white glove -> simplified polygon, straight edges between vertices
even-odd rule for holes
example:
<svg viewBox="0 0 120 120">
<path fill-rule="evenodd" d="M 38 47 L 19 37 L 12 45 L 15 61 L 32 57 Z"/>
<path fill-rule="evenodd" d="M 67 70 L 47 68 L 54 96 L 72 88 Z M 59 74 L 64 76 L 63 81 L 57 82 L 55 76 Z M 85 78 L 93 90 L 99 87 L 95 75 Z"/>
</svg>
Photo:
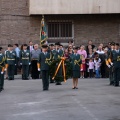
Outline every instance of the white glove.
<svg viewBox="0 0 120 120">
<path fill-rule="evenodd" d="M 108 68 L 112 67 L 109 65 L 108 65 L 107 64 Z"/>
<path fill-rule="evenodd" d="M 3 72 L 0 73 L 3 74 Z"/>
<path fill-rule="evenodd" d="M 5 71 L 7 71 L 6 67 L 4 70 Z"/>
<path fill-rule="evenodd" d="M 38 68 L 38 71 L 40 71 L 40 68 Z"/>
<path fill-rule="evenodd" d="M 22 63 L 19 64 L 22 65 Z"/>
<path fill-rule="evenodd" d="M 113 66 L 113 63 L 111 61 L 111 66 Z"/>
<path fill-rule="evenodd" d="M 31 64 L 30 62 L 29 65 Z"/>
<path fill-rule="evenodd" d="M 16 64 L 15 65 L 16 67 Z"/>
<path fill-rule="evenodd" d="M 80 70 L 83 71 L 83 69 Z"/>
</svg>

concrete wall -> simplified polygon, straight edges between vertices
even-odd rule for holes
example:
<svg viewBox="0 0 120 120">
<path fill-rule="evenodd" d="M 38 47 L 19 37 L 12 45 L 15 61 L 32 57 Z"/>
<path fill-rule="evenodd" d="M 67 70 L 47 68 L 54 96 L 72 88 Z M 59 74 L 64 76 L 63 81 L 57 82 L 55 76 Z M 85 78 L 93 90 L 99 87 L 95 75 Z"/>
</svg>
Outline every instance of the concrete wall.
<svg viewBox="0 0 120 120">
<path fill-rule="evenodd" d="M 30 0 L 30 6 L 29 13 L 32 14 L 90 14 L 99 13 L 97 14 L 104 13 L 120 13 L 120 0 Z"/>
<path fill-rule="evenodd" d="M 0 45 L 7 47 L 7 45 L 11 43 L 12 44 L 16 43 L 20 44 L 29 43 L 30 39 L 31 40 L 35 43 L 38 43 L 39 45 L 40 31 L 40 27 L 41 15 L 29 16 L 29 0 L 0 0 Z M 110 41 L 114 41 L 119 42 L 120 40 L 120 14 L 111 14 L 107 15 L 45 15 L 45 19 L 48 21 L 49 20 L 72 20 L 74 23 L 74 36 L 75 44 L 78 45 L 83 44 L 87 44 L 88 40 L 93 40 L 94 44 L 103 43 L 107 43 Z"/>
</svg>

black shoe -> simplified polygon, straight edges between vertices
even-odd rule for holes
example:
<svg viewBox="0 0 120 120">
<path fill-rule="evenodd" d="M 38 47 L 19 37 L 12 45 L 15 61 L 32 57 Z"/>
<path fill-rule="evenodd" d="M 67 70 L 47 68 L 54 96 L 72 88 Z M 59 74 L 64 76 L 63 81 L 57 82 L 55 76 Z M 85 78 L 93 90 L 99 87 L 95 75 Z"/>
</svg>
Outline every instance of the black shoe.
<svg viewBox="0 0 120 120">
<path fill-rule="evenodd" d="M 63 85 L 60 83 L 56 83 L 56 85 Z"/>
<path fill-rule="evenodd" d="M 75 87 L 74 87 L 71 89 L 75 89 Z"/>
<path fill-rule="evenodd" d="M 113 86 L 118 87 L 120 86 L 117 84 Z"/>
<path fill-rule="evenodd" d="M 43 89 L 43 91 L 48 91 L 48 89 Z"/>
<path fill-rule="evenodd" d="M 50 83 L 54 83 L 54 81 L 50 81 Z"/>
<path fill-rule="evenodd" d="M 75 87 L 75 89 L 78 89 L 78 87 Z"/>
<path fill-rule="evenodd" d="M 29 78 L 24 79 L 27 80 L 29 80 Z"/>
</svg>

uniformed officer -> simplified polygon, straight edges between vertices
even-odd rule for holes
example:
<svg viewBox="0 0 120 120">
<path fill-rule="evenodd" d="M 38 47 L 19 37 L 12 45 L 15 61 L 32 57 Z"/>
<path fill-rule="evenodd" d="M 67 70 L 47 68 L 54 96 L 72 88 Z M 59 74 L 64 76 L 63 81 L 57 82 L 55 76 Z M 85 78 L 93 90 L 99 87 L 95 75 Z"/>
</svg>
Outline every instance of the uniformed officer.
<svg viewBox="0 0 120 120">
<path fill-rule="evenodd" d="M 31 51 L 31 65 L 32 69 L 31 73 L 32 79 L 39 79 L 39 76 L 40 72 L 38 71 L 37 64 L 39 56 L 39 55 L 41 52 L 42 51 L 38 48 L 38 44 L 35 44 L 34 46 L 34 50 Z"/>
<path fill-rule="evenodd" d="M 54 55 L 54 59 L 57 60 L 64 56 L 64 54 L 63 50 L 60 49 L 60 43 L 58 42 L 59 43 L 55 43 L 56 49 L 56 51 Z M 60 66 L 60 67 L 57 74 L 60 78 L 61 77 L 63 76 L 62 73 L 62 66 Z M 63 85 L 61 84 L 62 80 L 56 78 L 55 81 L 56 81 L 56 85 Z M 59 63 L 56 64 L 56 70 L 57 68 Z"/>
<path fill-rule="evenodd" d="M 22 72 L 23 74 L 22 79 L 25 80 L 29 80 L 28 76 L 29 74 L 28 75 L 29 70 L 29 66 L 31 63 L 31 57 L 30 52 L 31 51 L 27 50 L 27 44 L 24 44 L 23 46 L 23 50 L 20 51 L 20 63 L 22 66 Z"/>
<path fill-rule="evenodd" d="M 10 50 L 6 51 L 6 55 L 5 55 L 7 67 L 5 68 L 8 69 L 8 80 L 14 80 L 14 74 L 16 62 L 16 53 L 17 52 L 13 51 L 13 46 L 9 44 L 9 46 L 8 44 L 9 49 Z"/>
<path fill-rule="evenodd" d="M 119 86 L 120 74 L 120 54 L 119 43 L 116 43 L 115 45 L 115 49 L 112 53 L 113 58 L 114 72 L 114 85 L 115 87 Z"/>
<path fill-rule="evenodd" d="M 112 56 L 112 52 L 114 52 L 115 48 L 115 43 L 113 42 L 110 43 L 111 46 L 110 50 L 108 52 L 108 57 L 106 59 L 106 64 L 109 68 L 109 75 L 110 85 L 114 85 L 114 73 L 113 68 L 114 70 L 112 59 L 113 59 Z"/>
<path fill-rule="evenodd" d="M 0 93 L 4 88 L 4 76 L 5 62 L 5 57 L 2 52 L 2 47 L 0 47 Z"/>
<path fill-rule="evenodd" d="M 70 55 L 71 64 L 72 66 L 73 80 L 73 89 L 78 89 L 78 79 L 80 76 L 80 68 L 81 60 L 81 56 L 78 54 L 77 53 L 78 48 L 76 46 L 74 49 L 74 53 Z"/>
<path fill-rule="evenodd" d="M 47 52 L 48 48 L 48 46 L 46 45 L 42 45 L 42 51 L 39 56 L 38 65 L 38 71 L 42 70 L 41 71 L 42 77 L 43 86 L 43 90 L 49 90 L 49 65 L 50 57 L 50 53 Z"/>
<path fill-rule="evenodd" d="M 54 44 L 50 44 L 49 46 L 50 48 L 49 52 L 50 52 L 51 59 L 53 60 L 54 58 L 54 56 L 56 52 Z M 50 83 L 54 83 L 54 80 L 52 80 L 52 76 L 53 78 L 52 73 L 50 73 L 49 80 L 50 78 Z"/>
</svg>

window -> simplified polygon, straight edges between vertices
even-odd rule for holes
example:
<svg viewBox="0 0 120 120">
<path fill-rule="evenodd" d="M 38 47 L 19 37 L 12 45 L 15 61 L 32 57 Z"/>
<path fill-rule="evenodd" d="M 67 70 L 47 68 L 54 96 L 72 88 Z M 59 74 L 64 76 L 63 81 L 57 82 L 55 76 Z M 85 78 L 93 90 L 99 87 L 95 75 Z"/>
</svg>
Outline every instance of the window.
<svg viewBox="0 0 120 120">
<path fill-rule="evenodd" d="M 73 37 L 72 32 L 73 34 L 72 29 L 72 22 L 68 21 L 58 22 L 53 21 L 55 22 L 48 22 L 48 38 L 72 38 Z"/>
</svg>

